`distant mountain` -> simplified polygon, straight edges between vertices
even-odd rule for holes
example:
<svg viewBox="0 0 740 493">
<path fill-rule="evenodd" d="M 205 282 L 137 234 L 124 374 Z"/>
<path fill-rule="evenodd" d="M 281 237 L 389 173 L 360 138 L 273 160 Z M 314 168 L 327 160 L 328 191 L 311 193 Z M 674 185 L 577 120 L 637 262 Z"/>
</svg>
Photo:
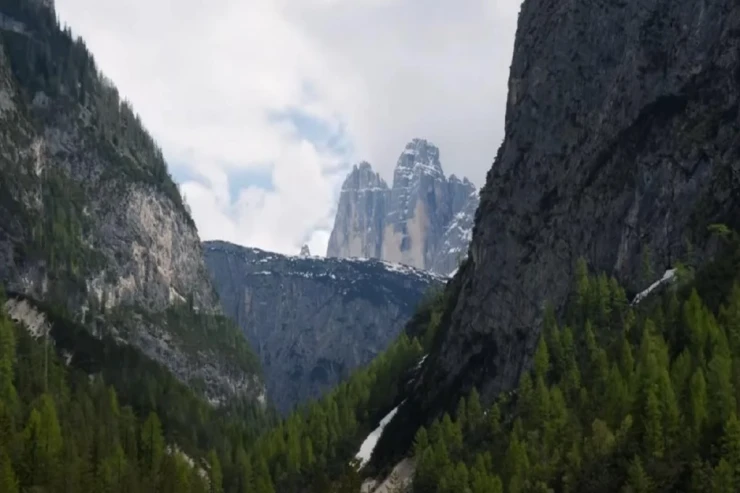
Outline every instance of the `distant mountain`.
<svg viewBox="0 0 740 493">
<path fill-rule="evenodd" d="M 0 5 L 0 284 L 13 293 L 59 308 L 97 337 L 110 336 L 133 347 L 168 368 L 177 378 L 200 391 L 214 403 L 233 397 L 260 395 L 259 363 L 236 327 L 220 314 L 220 307 L 204 264 L 197 230 L 159 149 L 129 104 L 122 100 L 112 82 L 103 77 L 83 41 L 59 26 L 51 1 L 8 0 Z M 38 308 L 26 309 L 24 304 L 7 308 L 13 318 L 29 325 Z"/>
<path fill-rule="evenodd" d="M 415 139 L 408 144 L 398 160 L 394 173 L 393 186 L 389 187 L 367 162 L 354 166 L 343 185 L 334 226 L 327 250 L 327 257 L 348 257 L 375 258 L 407 265 L 445 275 L 456 269 L 471 240 L 474 215 L 478 205 L 478 190 L 466 177 L 461 180 L 454 175 L 446 178 L 440 162 L 439 149 L 424 139 Z"/>
<path fill-rule="evenodd" d="M 396 338 L 426 292 L 443 284 L 444 278 L 409 267 L 371 260 L 308 257 L 306 249 L 297 257 L 286 256 L 222 242 L 204 242 L 205 260 L 227 315 L 240 326 L 259 355 L 264 367 L 268 397 L 280 410 L 285 411 L 332 388 L 355 368 L 368 362 Z"/>
</svg>

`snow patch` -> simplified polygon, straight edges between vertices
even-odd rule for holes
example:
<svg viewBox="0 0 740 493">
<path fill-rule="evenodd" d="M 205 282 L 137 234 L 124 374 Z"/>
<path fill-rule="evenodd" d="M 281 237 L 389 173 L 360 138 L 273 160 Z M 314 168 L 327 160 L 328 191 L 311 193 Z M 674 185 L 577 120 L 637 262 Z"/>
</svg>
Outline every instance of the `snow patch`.
<svg viewBox="0 0 740 493">
<path fill-rule="evenodd" d="M 62 350 L 61 354 L 66 366 L 69 366 L 73 358 L 73 354 L 71 352 L 64 350 Z"/>
<path fill-rule="evenodd" d="M 667 283 L 673 280 L 676 273 L 676 269 L 668 269 L 664 274 L 662 278 L 655 282 L 651 285 L 645 290 L 636 295 L 632 303 L 633 306 L 639 303 L 645 299 L 649 294 L 662 285 Z"/>
<path fill-rule="evenodd" d="M 384 429 L 396 415 L 400 406 L 399 405 L 388 413 L 380 422 L 377 428 L 369 434 L 362 444 L 359 451 L 355 456 L 360 462 L 359 468 L 364 467 L 370 459 L 377 443 Z"/>
</svg>

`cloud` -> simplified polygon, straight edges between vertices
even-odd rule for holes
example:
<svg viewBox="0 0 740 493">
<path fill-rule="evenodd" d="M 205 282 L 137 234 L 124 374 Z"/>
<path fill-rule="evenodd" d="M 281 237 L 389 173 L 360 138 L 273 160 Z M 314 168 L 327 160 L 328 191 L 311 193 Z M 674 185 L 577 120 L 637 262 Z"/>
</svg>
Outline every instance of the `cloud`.
<svg viewBox="0 0 740 493">
<path fill-rule="evenodd" d="M 349 164 L 366 158 L 388 179 L 404 144 L 413 137 L 425 137 L 439 145 L 446 172 L 468 176 L 480 186 L 502 138 L 508 72 L 519 0 L 263 0 L 210 2 L 203 0 L 56 0 L 59 17 L 85 38 L 99 65 L 134 106 L 163 149 L 187 199 L 203 239 L 221 239 L 292 254 L 306 241 L 314 254 L 324 254 L 340 186 Z"/>
</svg>

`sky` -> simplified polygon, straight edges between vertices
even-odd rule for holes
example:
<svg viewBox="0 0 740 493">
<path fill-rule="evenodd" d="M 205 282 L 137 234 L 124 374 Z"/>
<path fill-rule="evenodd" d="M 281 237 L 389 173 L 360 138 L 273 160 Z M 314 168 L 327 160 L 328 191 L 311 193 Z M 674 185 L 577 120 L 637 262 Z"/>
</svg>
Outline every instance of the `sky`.
<svg viewBox="0 0 740 493">
<path fill-rule="evenodd" d="M 202 240 L 219 239 L 287 254 L 297 254 L 302 244 L 308 244 L 313 254 L 325 253 L 343 180 L 353 164 L 366 159 L 391 184 L 394 166 L 406 143 L 415 137 L 426 138 L 438 146 L 444 171 L 467 177 L 480 187 L 503 138 L 507 83 L 520 0 L 125 0 L 55 0 L 59 19 L 84 39 L 100 67 L 132 105 L 163 150 L 171 171 L 191 209 Z"/>
</svg>

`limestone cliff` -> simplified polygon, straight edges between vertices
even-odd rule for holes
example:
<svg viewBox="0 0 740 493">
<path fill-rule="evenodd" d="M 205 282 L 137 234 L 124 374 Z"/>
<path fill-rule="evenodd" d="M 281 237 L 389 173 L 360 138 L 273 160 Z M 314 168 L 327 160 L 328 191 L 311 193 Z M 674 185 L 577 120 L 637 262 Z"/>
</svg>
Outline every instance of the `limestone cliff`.
<svg viewBox="0 0 740 493">
<path fill-rule="evenodd" d="M 476 385 L 489 397 L 513 387 L 530 359 L 537 340 L 543 304 L 547 299 L 562 308 L 577 257 L 584 256 L 594 270 L 614 274 L 634 292 L 645 286 L 639 274 L 642 254 L 649 248 L 657 274 L 687 258 L 687 244 L 692 245 L 692 261 L 700 263 L 713 253 L 706 226 L 719 221 L 737 229 L 740 203 L 740 148 L 737 137 L 740 126 L 740 5 L 730 0 L 699 1 L 675 0 L 596 2 L 525 0 L 520 16 L 510 77 L 504 140 L 482 190 L 467 261 L 448 287 L 450 298 L 438 344 L 424 363 L 419 381 L 379 444 L 379 454 L 388 456 L 398 443 L 409 443 L 415 426 L 457 401 L 455 397 Z"/>
<path fill-rule="evenodd" d="M 206 263 L 212 275 L 226 314 L 238 323 L 259 355 L 265 370 L 268 398 L 283 411 L 331 389 L 353 369 L 367 363 L 394 339 L 411 316 L 418 302 L 427 291 L 443 285 L 443 278 L 422 271 L 375 260 L 366 261 L 299 256 L 291 257 L 219 242 L 205 242 L 204 247 Z"/>
<path fill-rule="evenodd" d="M 260 391 L 253 383 L 254 369 L 247 349 L 216 347 L 231 329 L 218 322 L 204 327 L 206 319 L 218 317 L 218 300 L 207 275 L 196 228 L 168 171 L 162 154 L 129 105 L 121 100 L 115 87 L 99 73 L 83 42 L 59 27 L 50 2 L 11 2 L 0 6 L 0 122 L 0 281 L 8 290 L 63 307 L 77 320 L 87 324 L 91 331 L 108 331 L 166 365 L 185 382 L 208 382 L 206 394 L 216 400 L 237 393 L 253 394 Z M 203 345 L 189 347 L 198 338 Z"/>
</svg>

